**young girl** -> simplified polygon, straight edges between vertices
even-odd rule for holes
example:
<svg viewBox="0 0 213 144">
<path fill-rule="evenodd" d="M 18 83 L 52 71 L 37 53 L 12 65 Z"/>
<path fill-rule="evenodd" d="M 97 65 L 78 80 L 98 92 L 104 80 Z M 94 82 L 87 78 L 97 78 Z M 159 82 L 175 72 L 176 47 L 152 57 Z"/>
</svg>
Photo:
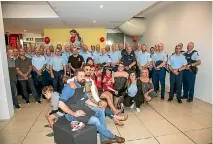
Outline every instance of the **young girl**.
<svg viewBox="0 0 213 144">
<path fill-rule="evenodd" d="M 103 84 L 103 90 L 105 91 L 114 92 L 117 96 L 118 92 L 119 91 L 114 90 L 113 85 L 114 85 L 112 73 L 112 69 L 108 67 L 106 67 L 106 73 L 103 78 L 103 82 L 102 80 Z"/>
<path fill-rule="evenodd" d="M 97 91 L 102 90 L 102 77 L 103 69 L 102 65 L 97 65 L 96 72 L 97 70 L 96 75 L 96 85 L 98 89 L 99 90 Z"/>
</svg>

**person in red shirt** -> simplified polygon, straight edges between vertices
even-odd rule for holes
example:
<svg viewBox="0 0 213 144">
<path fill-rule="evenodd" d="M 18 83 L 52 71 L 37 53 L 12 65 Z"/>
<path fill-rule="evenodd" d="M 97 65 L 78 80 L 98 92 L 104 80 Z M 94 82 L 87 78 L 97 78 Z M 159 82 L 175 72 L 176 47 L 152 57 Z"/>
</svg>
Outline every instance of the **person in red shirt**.
<svg viewBox="0 0 213 144">
<path fill-rule="evenodd" d="M 110 67 L 106 67 L 106 73 L 103 78 L 103 82 L 102 80 L 103 84 L 103 88 L 105 91 L 114 92 L 116 96 L 118 93 L 118 91 L 114 90 L 113 84 L 114 85 L 112 74 L 112 69 Z"/>
<path fill-rule="evenodd" d="M 97 91 L 102 90 L 102 77 L 103 69 L 102 65 L 97 65 L 96 72 L 96 85 L 98 89 L 99 90 Z"/>
</svg>

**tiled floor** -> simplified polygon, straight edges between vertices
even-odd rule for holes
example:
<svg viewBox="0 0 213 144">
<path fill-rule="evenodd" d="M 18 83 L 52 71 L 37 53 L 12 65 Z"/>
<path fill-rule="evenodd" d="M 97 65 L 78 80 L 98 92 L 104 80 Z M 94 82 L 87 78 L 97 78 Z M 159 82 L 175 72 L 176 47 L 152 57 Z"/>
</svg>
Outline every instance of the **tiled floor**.
<svg viewBox="0 0 213 144">
<path fill-rule="evenodd" d="M 182 104 L 178 104 L 175 100 L 170 103 L 169 104 L 166 100 L 162 101 L 160 99 L 156 98 L 147 105 L 142 105 L 140 113 L 136 113 L 135 110 L 130 109 L 126 109 L 125 112 L 129 114 L 129 119 L 125 122 L 125 126 L 121 127 L 115 126 L 110 119 L 106 118 L 107 123 L 107 127 L 111 130 L 117 135 L 123 136 L 126 140 L 126 144 L 194 144 L 208 144 L 212 142 L 212 105 L 206 103 L 199 100 L 195 99 L 193 103 L 186 103 L 185 100 Z M 44 116 L 49 110 L 49 105 L 45 100 L 41 105 L 39 104 L 32 103 L 29 105 L 24 104 L 20 105 L 24 108 L 15 111 L 15 115 L 10 120 L 4 121 L 0 121 L 0 144 L 54 144 L 53 138 L 46 137 L 46 133 L 47 134 L 51 132 L 51 128 L 44 128 L 44 126 L 47 122 Z"/>
</svg>

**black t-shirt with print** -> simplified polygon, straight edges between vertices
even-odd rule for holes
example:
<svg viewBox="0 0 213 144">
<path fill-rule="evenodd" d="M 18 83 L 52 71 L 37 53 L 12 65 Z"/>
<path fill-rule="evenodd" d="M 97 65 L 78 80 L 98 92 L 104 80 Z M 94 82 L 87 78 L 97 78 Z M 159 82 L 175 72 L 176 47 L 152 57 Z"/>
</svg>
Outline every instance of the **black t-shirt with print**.
<svg viewBox="0 0 213 144">
<path fill-rule="evenodd" d="M 76 69 L 81 67 L 82 66 L 82 62 L 84 62 L 84 60 L 82 56 L 80 55 L 79 55 L 76 57 L 74 57 L 73 55 L 69 57 L 68 61 L 69 65 L 70 63 L 72 67 Z"/>
</svg>

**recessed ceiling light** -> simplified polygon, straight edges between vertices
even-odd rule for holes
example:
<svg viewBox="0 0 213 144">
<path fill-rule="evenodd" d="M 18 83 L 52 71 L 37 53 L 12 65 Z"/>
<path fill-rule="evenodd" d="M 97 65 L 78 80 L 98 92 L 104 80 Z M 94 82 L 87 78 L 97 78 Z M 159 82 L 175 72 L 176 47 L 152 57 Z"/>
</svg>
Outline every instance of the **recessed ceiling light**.
<svg viewBox="0 0 213 144">
<path fill-rule="evenodd" d="M 26 32 L 26 30 L 23 31 Z"/>
<path fill-rule="evenodd" d="M 96 23 L 96 21 L 93 21 L 93 23 Z"/>
<path fill-rule="evenodd" d="M 100 5 L 100 8 L 103 8 L 103 5 Z"/>
</svg>

